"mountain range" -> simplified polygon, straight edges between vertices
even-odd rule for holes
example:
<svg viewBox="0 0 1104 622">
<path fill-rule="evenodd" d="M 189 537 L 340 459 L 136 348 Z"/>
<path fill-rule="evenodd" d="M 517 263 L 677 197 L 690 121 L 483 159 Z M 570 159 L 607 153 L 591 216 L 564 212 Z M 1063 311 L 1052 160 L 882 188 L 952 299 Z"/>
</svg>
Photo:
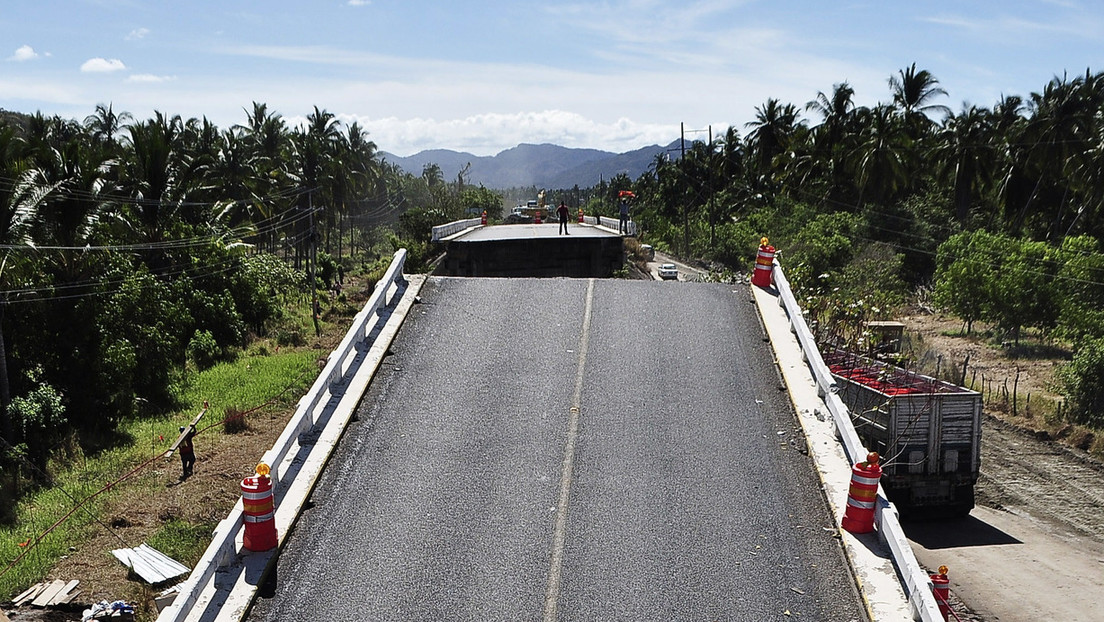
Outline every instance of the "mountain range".
<svg viewBox="0 0 1104 622">
<path fill-rule="evenodd" d="M 567 189 L 577 185 L 582 188 L 595 186 L 603 179 L 607 181 L 623 173 L 633 180 L 649 170 L 658 154 L 672 152 L 676 158 L 679 140 L 666 147 L 654 145 L 623 153 L 616 153 L 590 149 L 569 148 L 550 144 L 521 144 L 492 156 L 476 156 L 469 153 L 439 149 L 422 151 L 407 157 L 401 157 L 385 152 L 379 153 L 384 160 L 397 166 L 409 174 L 420 176 L 427 165 L 435 164 L 440 168 L 444 181 L 452 181 L 467 167 L 463 183 L 499 190 L 534 186 L 538 188 Z"/>
</svg>

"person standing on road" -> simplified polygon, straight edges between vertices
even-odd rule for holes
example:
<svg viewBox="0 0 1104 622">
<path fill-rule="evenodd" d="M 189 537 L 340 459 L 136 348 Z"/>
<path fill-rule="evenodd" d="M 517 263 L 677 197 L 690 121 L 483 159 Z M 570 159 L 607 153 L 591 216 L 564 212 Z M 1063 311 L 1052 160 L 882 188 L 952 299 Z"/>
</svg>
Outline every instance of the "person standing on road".
<svg viewBox="0 0 1104 622">
<path fill-rule="evenodd" d="M 192 475 L 195 461 L 193 438 L 196 434 L 196 430 L 194 425 L 192 425 L 180 444 L 178 448 L 182 464 L 182 480 Z M 182 434 L 186 429 L 182 425 L 179 430 Z"/>
<path fill-rule="evenodd" d="M 628 233 L 629 213 L 629 206 L 627 201 L 625 198 L 621 198 L 619 208 L 619 233 Z"/>
<path fill-rule="evenodd" d="M 564 201 L 561 201 L 557 209 L 557 214 L 559 217 L 559 233 L 562 234 L 569 235 L 568 226 L 569 211 Z"/>
</svg>

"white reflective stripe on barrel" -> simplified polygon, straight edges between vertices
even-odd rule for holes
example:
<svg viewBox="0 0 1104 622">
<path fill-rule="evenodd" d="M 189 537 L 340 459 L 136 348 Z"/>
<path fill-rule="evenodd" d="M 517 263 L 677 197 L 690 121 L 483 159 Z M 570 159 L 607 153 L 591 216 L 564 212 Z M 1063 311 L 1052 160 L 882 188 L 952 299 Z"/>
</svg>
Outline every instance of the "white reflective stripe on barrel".
<svg viewBox="0 0 1104 622">
<path fill-rule="evenodd" d="M 867 477 L 855 474 L 852 479 L 852 483 L 857 484 L 871 486 L 875 486 L 878 484 L 880 477 Z"/>
<path fill-rule="evenodd" d="M 875 501 L 870 501 L 868 502 L 859 500 L 849 496 L 847 500 L 847 505 L 857 508 L 862 509 L 874 509 L 875 505 Z"/>
<path fill-rule="evenodd" d="M 265 522 L 273 519 L 275 513 L 271 511 L 263 515 L 258 515 L 256 516 L 247 514 L 243 515 L 244 520 L 245 522 L 254 523 Z"/>
</svg>

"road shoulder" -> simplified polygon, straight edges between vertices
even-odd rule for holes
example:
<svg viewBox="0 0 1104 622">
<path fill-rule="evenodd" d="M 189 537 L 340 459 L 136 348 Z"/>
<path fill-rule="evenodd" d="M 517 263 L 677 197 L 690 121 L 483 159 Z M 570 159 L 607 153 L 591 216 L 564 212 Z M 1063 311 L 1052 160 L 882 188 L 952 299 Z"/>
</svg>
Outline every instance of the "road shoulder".
<svg viewBox="0 0 1104 622">
<path fill-rule="evenodd" d="M 846 502 L 851 469 L 825 405 L 818 395 L 812 376 L 802 356 L 798 341 L 790 329 L 789 320 L 776 295 L 759 287 L 751 286 L 753 301 L 757 307 L 799 422 L 805 434 L 809 454 L 813 458 L 828 504 L 837 524 L 841 523 Z M 857 536 L 839 528 L 842 546 L 849 562 L 856 586 L 866 606 L 871 620 L 907 620 L 912 618 L 907 598 L 896 573 L 889 550 L 874 533 Z"/>
</svg>

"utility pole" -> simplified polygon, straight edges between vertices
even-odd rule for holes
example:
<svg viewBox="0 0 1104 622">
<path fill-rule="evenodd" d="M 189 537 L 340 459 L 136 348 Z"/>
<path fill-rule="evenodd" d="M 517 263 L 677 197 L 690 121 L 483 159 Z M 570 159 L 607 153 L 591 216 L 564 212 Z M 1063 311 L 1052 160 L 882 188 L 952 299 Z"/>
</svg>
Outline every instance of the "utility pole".
<svg viewBox="0 0 1104 622">
<path fill-rule="evenodd" d="M 690 255 L 690 239 L 688 215 L 688 205 L 684 199 L 683 213 L 684 235 L 684 259 L 689 259 Z M 684 166 L 685 160 L 685 131 L 684 122 L 680 122 L 680 148 L 681 154 L 680 166 Z"/>
<path fill-rule="evenodd" d="M 309 221 L 310 248 L 309 267 L 309 276 L 311 292 L 311 313 L 315 330 L 316 338 L 321 336 L 319 320 L 319 307 L 316 283 L 316 240 L 313 201 L 313 191 L 308 193 Z"/>
<path fill-rule="evenodd" d="M 713 142 L 711 126 L 709 124 L 709 148 L 708 171 L 708 181 L 709 203 L 708 208 L 709 212 L 710 234 L 710 250 L 715 249 L 715 223 L 714 200 L 714 159 Z"/>
</svg>

